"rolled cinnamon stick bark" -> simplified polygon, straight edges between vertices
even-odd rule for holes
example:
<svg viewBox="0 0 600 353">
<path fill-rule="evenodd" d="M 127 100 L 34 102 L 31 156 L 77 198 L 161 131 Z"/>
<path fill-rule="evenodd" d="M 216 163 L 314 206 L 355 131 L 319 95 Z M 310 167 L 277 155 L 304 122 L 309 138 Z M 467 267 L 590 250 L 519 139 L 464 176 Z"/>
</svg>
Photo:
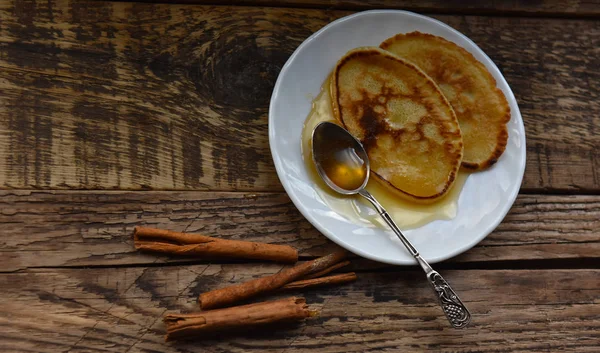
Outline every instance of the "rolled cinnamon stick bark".
<svg viewBox="0 0 600 353">
<path fill-rule="evenodd" d="M 224 257 L 238 259 L 257 259 L 288 263 L 295 263 L 298 259 L 298 251 L 289 246 L 269 244 L 256 242 L 220 239 L 197 234 L 175 232 L 171 231 L 144 227 L 135 227 L 134 234 L 134 242 L 136 249 L 140 250 L 182 255 L 192 255 L 209 256 L 212 258 Z"/>
<path fill-rule="evenodd" d="M 310 311 L 303 298 L 292 297 L 284 299 L 233 307 L 224 309 L 212 310 L 189 314 L 169 314 L 164 317 L 164 321 L 167 327 L 166 341 L 183 338 L 188 338 L 206 333 L 223 332 L 230 330 L 267 324 L 280 322 L 299 321 L 317 314 L 315 311 Z"/>
<path fill-rule="evenodd" d="M 354 281 L 357 279 L 356 273 L 352 272 L 353 273 L 346 273 L 342 274 L 323 277 L 314 278 L 303 280 L 295 281 L 287 284 L 281 287 L 280 290 L 290 290 L 307 288 L 321 286 L 337 284 L 341 284 Z"/>
<path fill-rule="evenodd" d="M 350 264 L 350 261 L 342 261 L 321 271 L 313 273 L 310 274 L 302 278 L 305 279 L 310 279 L 314 278 L 321 277 L 334 271 L 338 269 L 346 266 Z"/>
<path fill-rule="evenodd" d="M 307 275 L 321 271 L 334 265 L 344 259 L 346 255 L 346 251 L 339 251 L 329 255 L 283 270 L 276 274 L 256 279 L 243 283 L 219 289 L 204 293 L 199 296 L 199 304 L 202 309 L 212 309 L 227 306 L 240 301 L 262 293 L 270 292 Z"/>
</svg>

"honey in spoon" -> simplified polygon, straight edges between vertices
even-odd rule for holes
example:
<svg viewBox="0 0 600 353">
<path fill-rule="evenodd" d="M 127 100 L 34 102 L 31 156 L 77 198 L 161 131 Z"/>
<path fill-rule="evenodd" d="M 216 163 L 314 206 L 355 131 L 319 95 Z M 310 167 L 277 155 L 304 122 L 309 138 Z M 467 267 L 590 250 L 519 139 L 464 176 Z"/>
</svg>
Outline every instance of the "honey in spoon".
<svg viewBox="0 0 600 353">
<path fill-rule="evenodd" d="M 353 148 L 345 147 L 339 150 L 335 147 L 333 147 L 334 150 L 333 155 L 323 166 L 328 177 L 339 187 L 348 190 L 354 190 L 360 188 L 366 176 L 366 169 L 364 163 L 356 153 Z"/>
<path fill-rule="evenodd" d="M 331 124 L 322 126 L 321 132 L 329 132 L 322 134 L 313 131 L 313 148 L 312 152 L 315 163 L 324 175 L 345 194 L 349 191 L 357 190 L 363 186 L 368 175 L 368 164 L 366 161 L 366 156 L 360 156 L 354 148 L 355 141 L 339 134 L 336 125 Z"/>
</svg>

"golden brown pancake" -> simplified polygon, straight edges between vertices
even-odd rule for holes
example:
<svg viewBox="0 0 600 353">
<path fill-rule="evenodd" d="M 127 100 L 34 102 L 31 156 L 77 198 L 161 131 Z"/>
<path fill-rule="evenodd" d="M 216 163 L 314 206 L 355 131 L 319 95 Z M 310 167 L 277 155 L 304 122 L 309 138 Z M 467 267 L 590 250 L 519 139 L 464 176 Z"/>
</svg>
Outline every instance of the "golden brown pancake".
<svg viewBox="0 0 600 353">
<path fill-rule="evenodd" d="M 462 159 L 462 140 L 459 125 L 452 108 L 433 80 L 415 65 L 390 53 L 375 47 L 353 49 L 341 58 L 334 70 L 331 85 L 332 102 L 334 114 L 347 130 L 361 141 L 369 156 L 373 177 L 402 197 L 419 202 L 433 202 L 446 194 L 453 184 Z"/>
<path fill-rule="evenodd" d="M 414 63 L 432 78 L 438 85 L 452 106 L 459 122 L 464 142 L 464 154 L 462 162 L 463 167 L 473 170 L 482 170 L 494 164 L 505 150 L 508 137 L 507 124 L 510 119 L 510 110 L 506 99 L 502 91 L 497 88 L 495 80 L 482 63 L 478 61 L 468 52 L 459 46 L 442 38 L 428 34 L 416 32 L 405 34 L 399 34 L 383 42 L 380 47 Z"/>
</svg>

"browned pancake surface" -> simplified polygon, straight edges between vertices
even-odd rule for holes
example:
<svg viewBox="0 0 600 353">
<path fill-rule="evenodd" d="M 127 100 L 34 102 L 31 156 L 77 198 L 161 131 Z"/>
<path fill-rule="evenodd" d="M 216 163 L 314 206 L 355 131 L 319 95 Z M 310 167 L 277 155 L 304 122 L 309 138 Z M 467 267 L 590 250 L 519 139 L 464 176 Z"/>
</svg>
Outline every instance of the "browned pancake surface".
<svg viewBox="0 0 600 353">
<path fill-rule="evenodd" d="M 462 158 L 462 138 L 456 117 L 450 105 L 437 86 L 430 78 L 413 64 L 378 48 L 359 48 L 349 52 L 339 61 L 334 71 L 331 84 L 334 113 L 339 121 L 362 142 L 369 156 L 374 177 L 400 195 L 413 200 L 423 202 L 432 202 L 443 196 L 452 186 Z"/>
<path fill-rule="evenodd" d="M 495 80 L 482 63 L 478 61 L 468 52 L 457 45 L 442 38 L 418 32 L 414 32 L 406 34 L 400 34 L 388 39 L 380 47 L 414 63 L 435 81 L 451 104 L 454 110 L 459 122 L 464 142 L 464 154 L 462 164 L 466 169 L 477 170 L 484 169 L 494 164 L 505 150 L 508 137 L 507 124 L 510 118 L 510 110 L 505 96 L 496 86 Z"/>
</svg>

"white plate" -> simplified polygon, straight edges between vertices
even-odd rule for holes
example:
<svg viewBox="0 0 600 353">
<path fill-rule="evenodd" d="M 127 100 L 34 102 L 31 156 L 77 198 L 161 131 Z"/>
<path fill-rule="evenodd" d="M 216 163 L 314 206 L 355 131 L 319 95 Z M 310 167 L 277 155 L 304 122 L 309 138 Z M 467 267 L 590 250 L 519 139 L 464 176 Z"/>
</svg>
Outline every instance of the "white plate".
<svg viewBox="0 0 600 353">
<path fill-rule="evenodd" d="M 370 259 L 391 264 L 405 265 L 414 264 L 414 260 L 391 231 L 383 228 L 359 225 L 331 210 L 315 192 L 316 185 L 306 170 L 301 151 L 301 137 L 303 125 L 311 108 L 311 97 L 317 96 L 324 81 L 338 60 L 349 50 L 361 46 L 377 46 L 384 40 L 398 33 L 418 31 L 439 36 L 456 43 L 470 52 L 490 71 L 509 102 L 511 113 L 511 119 L 508 125 L 509 137 L 507 148 L 497 163 L 488 170 L 470 175 L 459 197 L 457 216 L 451 220 L 438 220 L 405 233 L 425 259 L 433 263 L 447 259 L 471 248 L 497 227 L 509 210 L 517 196 L 525 169 L 525 135 L 523 123 L 515 98 L 505 79 L 490 58 L 468 38 L 445 24 L 433 19 L 405 11 L 376 10 L 363 12 L 336 20 L 312 35 L 299 46 L 281 70 L 272 95 L 269 113 L 269 141 L 277 173 L 287 193 L 300 212 L 321 232 L 334 242 L 357 254 Z"/>
</svg>

